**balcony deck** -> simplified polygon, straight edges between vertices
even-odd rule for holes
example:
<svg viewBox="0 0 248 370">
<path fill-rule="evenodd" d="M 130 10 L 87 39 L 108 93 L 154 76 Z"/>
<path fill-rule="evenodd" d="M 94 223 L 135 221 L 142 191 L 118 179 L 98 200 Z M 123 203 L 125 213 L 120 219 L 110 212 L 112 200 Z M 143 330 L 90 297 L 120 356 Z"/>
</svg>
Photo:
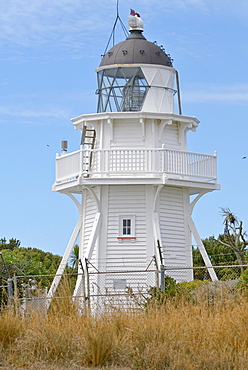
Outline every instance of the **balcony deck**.
<svg viewBox="0 0 248 370">
<path fill-rule="evenodd" d="M 216 154 L 209 155 L 183 151 L 172 150 L 163 148 L 149 149 L 129 149 L 125 148 L 111 149 L 93 149 L 89 150 L 81 148 L 77 151 L 66 154 L 57 155 L 56 160 L 56 178 L 54 186 L 54 190 L 59 190 L 63 184 L 66 186 L 73 182 L 79 185 L 96 183 L 101 180 L 113 182 L 117 181 L 122 183 L 141 179 L 145 182 L 151 183 L 154 181 L 157 183 L 165 183 L 171 180 L 179 181 L 182 187 L 191 182 L 195 184 L 197 182 L 207 184 L 212 188 L 216 188 L 216 163 L 217 159 Z"/>
</svg>

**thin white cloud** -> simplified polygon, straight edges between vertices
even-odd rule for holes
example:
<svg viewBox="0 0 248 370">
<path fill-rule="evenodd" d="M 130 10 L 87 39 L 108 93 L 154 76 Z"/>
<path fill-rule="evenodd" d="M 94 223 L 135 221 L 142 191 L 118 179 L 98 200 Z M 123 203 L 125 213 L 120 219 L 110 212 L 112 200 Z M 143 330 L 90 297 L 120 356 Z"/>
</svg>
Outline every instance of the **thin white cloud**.
<svg viewBox="0 0 248 370">
<path fill-rule="evenodd" d="M 104 26 L 106 17 L 102 19 L 101 14 L 107 12 L 111 4 L 111 0 L 105 3 L 105 10 L 101 1 L 95 0 L 93 4 L 88 1 L 72 0 L 31 0 L 0 0 L 0 39 L 2 43 L 5 43 L 27 47 L 31 45 L 38 44 L 52 43 L 55 40 L 63 43 L 74 42 L 75 37 L 79 38 L 86 34 L 91 37 L 90 33 L 95 30 L 99 33 Z"/>
<path fill-rule="evenodd" d="M 184 102 L 195 103 L 212 103 L 214 102 L 228 104 L 248 104 L 248 84 L 225 85 L 195 84 L 196 85 L 191 85 L 189 90 L 182 90 L 182 98 Z M 71 113 L 68 109 L 64 109 L 65 105 L 63 103 L 52 107 L 43 102 L 42 107 L 35 107 L 30 108 L 26 103 L 18 106 L 8 105 L 0 105 L 0 116 L 3 123 L 6 119 L 18 119 L 19 122 L 29 122 L 33 124 L 46 124 L 52 121 L 63 122 L 71 118 Z M 68 103 L 72 98 L 75 99 L 75 94 L 73 97 L 69 95 L 66 99 Z M 89 101 L 90 104 L 94 105 L 94 103 Z M 84 98 L 86 98 L 86 94 L 84 94 Z"/>
<path fill-rule="evenodd" d="M 0 0 L 0 41 L 3 49 L 5 45 L 21 46 L 26 47 L 53 44 L 61 44 L 73 47 L 79 43 L 95 42 L 104 32 L 108 33 L 115 18 L 116 10 L 116 0 L 94 0 L 92 1 L 84 0 Z M 247 16 L 248 10 L 248 2 L 244 0 L 239 0 L 239 6 L 234 2 L 230 0 L 177 0 L 170 2 L 151 0 L 136 0 L 135 5 L 133 4 L 133 0 L 128 0 L 125 3 L 120 1 L 120 14 L 126 19 L 129 8 L 134 6 L 146 17 L 154 17 L 161 13 L 189 12 L 196 10 L 203 12 L 210 12 L 224 18 L 228 13 L 231 16 Z"/>
<path fill-rule="evenodd" d="M 42 118 L 59 119 L 63 119 L 68 116 L 68 112 L 66 110 L 59 108 L 58 109 L 54 108 L 51 109 L 50 107 L 46 109 L 32 109 L 26 108 L 22 106 L 18 107 L 19 106 L 12 108 L 14 107 L 5 106 L 1 105 L 3 106 L 0 106 L 0 115 L 3 116 L 14 117 L 27 118 L 31 118 L 33 119 L 37 118 L 41 119 Z"/>
<path fill-rule="evenodd" d="M 212 85 L 208 84 L 198 85 L 199 84 L 190 87 L 190 90 L 185 90 L 182 92 L 183 100 L 187 102 L 202 103 L 213 102 L 233 104 L 248 104 L 248 84 L 225 85 L 219 86 Z"/>
<path fill-rule="evenodd" d="M 238 0 L 238 2 L 234 2 L 233 0 L 175 0 L 171 2 L 166 1 L 148 0 L 135 0 L 135 9 L 141 13 L 143 13 L 154 15 L 161 13 L 159 12 L 176 13 L 180 12 L 185 13 L 195 11 L 199 11 L 207 13 L 210 13 L 223 17 L 225 17 L 228 13 L 230 17 L 242 17 L 247 16 L 248 10 L 248 4 L 247 0 Z M 125 2 L 132 4 L 133 2 L 132 0 L 128 0 Z"/>
<path fill-rule="evenodd" d="M 15 121 L 20 124 L 24 122 L 34 124 L 48 124 L 51 122 L 60 122 L 69 121 L 77 113 L 76 111 L 83 101 L 88 108 L 92 107 L 92 112 L 94 111 L 96 103 L 95 98 L 94 91 L 88 90 L 82 91 L 64 92 L 60 91 L 46 92 L 45 93 L 15 94 L 10 96 L 6 96 L 1 100 L 0 109 L 0 122 L 11 121 Z M 81 114 L 80 109 L 78 114 Z"/>
</svg>

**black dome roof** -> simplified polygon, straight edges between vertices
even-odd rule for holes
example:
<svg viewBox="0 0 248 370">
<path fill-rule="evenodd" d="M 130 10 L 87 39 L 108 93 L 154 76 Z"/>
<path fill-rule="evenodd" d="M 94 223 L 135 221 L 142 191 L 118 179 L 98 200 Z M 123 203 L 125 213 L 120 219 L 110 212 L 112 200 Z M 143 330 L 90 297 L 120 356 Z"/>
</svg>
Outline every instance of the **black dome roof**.
<svg viewBox="0 0 248 370">
<path fill-rule="evenodd" d="M 160 47 L 153 43 L 146 40 L 146 38 L 142 35 L 141 31 L 135 31 L 131 31 L 131 33 L 126 40 L 117 44 L 110 49 L 104 56 L 100 64 L 100 67 L 105 66 L 116 64 L 154 64 L 167 66 L 172 67 L 172 63 L 169 57 Z"/>
</svg>

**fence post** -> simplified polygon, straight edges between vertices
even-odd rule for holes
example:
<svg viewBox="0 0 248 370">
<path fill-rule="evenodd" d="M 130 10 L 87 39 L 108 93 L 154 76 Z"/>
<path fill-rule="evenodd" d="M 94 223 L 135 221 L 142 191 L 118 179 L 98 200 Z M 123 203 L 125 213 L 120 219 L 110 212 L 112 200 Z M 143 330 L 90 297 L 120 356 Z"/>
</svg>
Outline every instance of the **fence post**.
<svg viewBox="0 0 248 370">
<path fill-rule="evenodd" d="M 159 269 L 158 265 L 155 254 L 153 257 L 154 264 L 155 262 L 156 274 L 155 272 L 156 280 L 156 287 L 159 288 Z"/>
<path fill-rule="evenodd" d="M 17 283 L 16 274 L 14 274 L 13 280 L 14 294 L 13 292 L 14 300 L 15 309 L 17 309 L 18 305 L 18 300 L 17 287 Z"/>
<path fill-rule="evenodd" d="M 165 267 L 162 263 L 160 266 L 161 276 L 161 285 L 160 287 L 163 292 L 165 289 Z"/>
<path fill-rule="evenodd" d="M 82 288 L 83 302 L 84 312 L 86 309 L 86 290 L 85 283 L 86 285 L 85 278 L 85 272 L 83 266 L 82 261 L 83 260 L 79 259 L 79 264 L 82 271 Z"/>
<path fill-rule="evenodd" d="M 88 264 L 88 260 L 89 259 L 85 258 L 86 275 L 87 283 L 87 307 L 89 312 L 90 310 L 90 282 L 89 273 Z"/>
<path fill-rule="evenodd" d="M 11 304 L 13 300 L 13 281 L 11 277 L 10 278 L 10 273 L 7 265 L 3 255 L 1 251 L 0 254 L 0 256 L 2 260 L 4 266 L 7 273 L 8 278 L 7 280 L 7 284 L 8 300 L 9 304 Z"/>
<path fill-rule="evenodd" d="M 13 298 L 13 282 L 12 278 L 8 278 L 7 281 L 7 286 L 8 296 L 9 304 L 12 304 Z"/>
</svg>

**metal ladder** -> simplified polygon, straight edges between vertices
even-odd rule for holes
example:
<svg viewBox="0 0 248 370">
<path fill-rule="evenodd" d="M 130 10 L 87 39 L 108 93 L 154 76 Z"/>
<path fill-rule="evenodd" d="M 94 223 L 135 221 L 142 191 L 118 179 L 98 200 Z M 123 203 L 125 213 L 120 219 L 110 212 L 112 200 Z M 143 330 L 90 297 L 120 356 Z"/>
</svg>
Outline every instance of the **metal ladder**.
<svg viewBox="0 0 248 370">
<path fill-rule="evenodd" d="M 86 170 L 87 173 L 91 168 L 92 162 L 92 153 L 91 149 L 94 149 L 96 138 L 96 131 L 92 128 L 90 128 L 85 125 L 83 128 L 81 141 L 81 145 L 85 147 L 84 148 L 89 150 L 89 152 L 86 152 L 84 159 L 83 165 L 85 170 Z M 88 177 L 89 175 L 90 174 L 86 174 L 85 177 Z"/>
</svg>

